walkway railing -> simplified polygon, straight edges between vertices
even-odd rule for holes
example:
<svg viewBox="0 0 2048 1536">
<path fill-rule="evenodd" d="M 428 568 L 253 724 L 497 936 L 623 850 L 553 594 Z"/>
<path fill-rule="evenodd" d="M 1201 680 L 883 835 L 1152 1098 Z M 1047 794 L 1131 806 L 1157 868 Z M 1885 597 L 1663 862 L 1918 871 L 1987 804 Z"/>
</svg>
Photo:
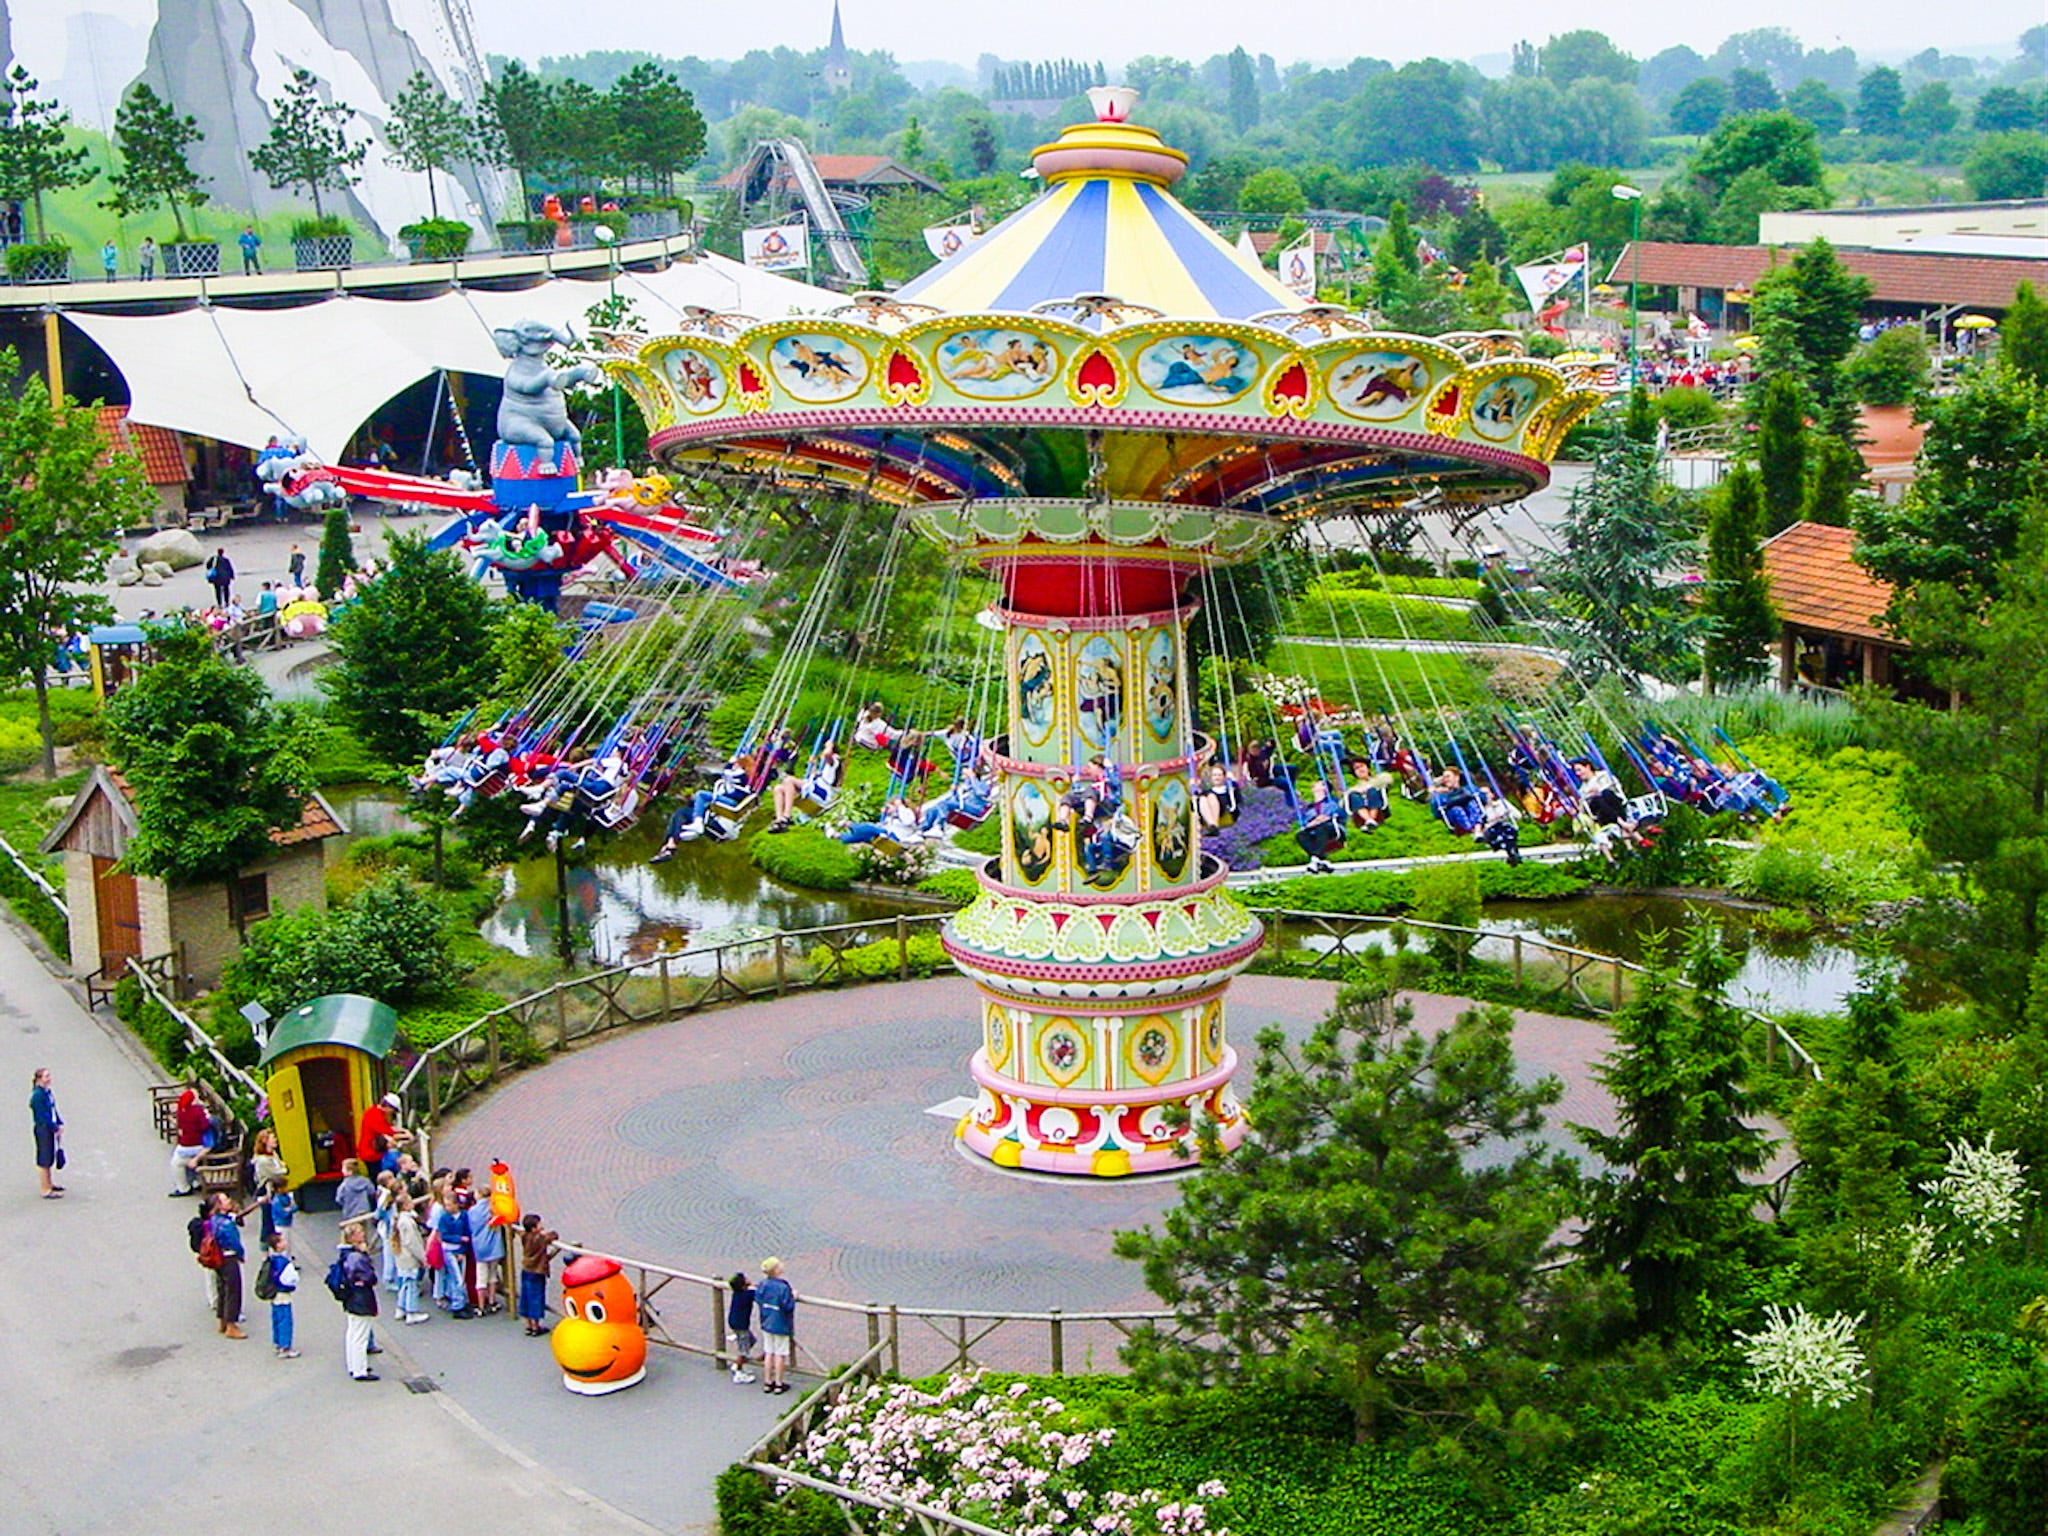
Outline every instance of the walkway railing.
<svg viewBox="0 0 2048 1536">
<path fill-rule="evenodd" d="M 0 852 L 21 874 L 68 922 L 70 911 L 67 901 L 35 866 L 9 842 L 0 836 Z"/>
<path fill-rule="evenodd" d="M 407 1120 L 430 1128 L 471 1093 L 518 1069 L 617 1029 L 664 1022 L 722 1005 L 787 995 L 790 991 L 907 978 L 920 968 L 952 969 L 949 958 L 912 955 L 911 938 L 938 930 L 948 913 L 927 913 L 767 934 L 659 956 L 553 984 L 495 1009 L 409 1060 L 397 1086 Z M 1367 916 L 1253 907 L 1266 924 L 1269 950 L 1313 952 L 1308 974 L 1337 974 L 1345 962 L 1385 948 L 1366 937 L 1394 930 L 1464 936 L 1478 957 L 1506 960 L 1518 986 L 1535 980 L 1597 1012 L 1611 1011 L 1626 1002 L 1628 978 L 1646 973 L 1642 965 L 1525 933 L 1430 923 L 1399 916 Z M 1747 1008 L 1743 1013 L 1763 1028 L 1767 1067 L 1781 1046 L 1817 1081 L 1822 1072 L 1811 1054 L 1778 1022 Z M 850 964 L 851 951 L 866 951 L 865 963 Z"/>
<path fill-rule="evenodd" d="M 207 1058 L 226 1081 L 245 1091 L 255 1099 L 261 1100 L 267 1090 L 245 1070 L 227 1058 L 216 1041 L 174 998 L 177 956 L 172 952 L 161 955 L 130 960 L 127 973 L 135 978 L 147 997 L 166 1011 L 183 1032 L 189 1050 Z"/>
</svg>

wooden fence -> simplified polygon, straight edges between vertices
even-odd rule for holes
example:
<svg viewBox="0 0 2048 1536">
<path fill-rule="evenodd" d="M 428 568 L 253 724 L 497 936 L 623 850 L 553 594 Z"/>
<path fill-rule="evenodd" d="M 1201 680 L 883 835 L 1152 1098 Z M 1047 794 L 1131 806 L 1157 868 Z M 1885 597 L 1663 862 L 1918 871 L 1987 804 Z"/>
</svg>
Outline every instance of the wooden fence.
<svg viewBox="0 0 2048 1536">
<path fill-rule="evenodd" d="M 34 864 L 17 850 L 4 837 L 0 837 L 0 856 L 4 856 L 57 911 L 68 923 L 70 915 L 68 903 L 63 896 Z"/>
</svg>

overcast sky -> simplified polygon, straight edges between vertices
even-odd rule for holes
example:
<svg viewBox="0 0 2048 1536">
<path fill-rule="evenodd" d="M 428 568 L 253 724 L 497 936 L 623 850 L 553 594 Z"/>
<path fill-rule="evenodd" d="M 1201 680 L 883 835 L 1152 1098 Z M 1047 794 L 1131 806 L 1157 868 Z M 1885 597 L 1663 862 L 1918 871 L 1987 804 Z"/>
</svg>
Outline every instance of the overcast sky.
<svg viewBox="0 0 2048 1536">
<path fill-rule="evenodd" d="M 2045 20 L 2042 0 L 1973 0 L 1941 7 L 1914 0 L 1721 0 L 1715 4 L 1654 0 L 1623 6 L 1564 5 L 1512 0 L 1456 0 L 1450 4 L 1301 0 L 1050 0 L 992 4 L 985 0 L 841 0 L 848 45 L 856 50 L 887 49 L 901 61 L 950 60 L 969 65 L 984 51 L 1012 59 L 1075 58 L 1116 63 L 1151 52 L 1198 60 L 1239 45 L 1286 62 L 1345 60 L 1362 55 L 1402 61 L 1433 55 L 1457 59 L 1504 52 L 1520 37 L 1536 41 L 1576 27 L 1597 27 L 1640 58 L 1684 42 L 1706 54 L 1732 31 L 1787 25 L 1811 48 L 1850 45 L 1862 54 L 1914 51 L 1933 45 L 1945 52 L 2010 54 L 2020 32 Z M 753 48 L 819 46 L 828 34 L 832 0 L 785 0 L 768 7 L 693 0 L 585 0 L 567 8 L 557 0 L 473 0 L 479 32 L 487 50 L 530 59 L 602 48 L 641 49 L 668 55 L 731 59 Z"/>
</svg>

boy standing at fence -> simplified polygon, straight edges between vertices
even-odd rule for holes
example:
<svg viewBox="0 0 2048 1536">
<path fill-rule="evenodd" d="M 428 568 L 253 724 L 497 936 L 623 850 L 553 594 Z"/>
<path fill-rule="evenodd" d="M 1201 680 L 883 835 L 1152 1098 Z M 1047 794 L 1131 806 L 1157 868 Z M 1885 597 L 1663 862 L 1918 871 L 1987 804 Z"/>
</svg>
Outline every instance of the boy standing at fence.
<svg viewBox="0 0 2048 1536">
<path fill-rule="evenodd" d="M 778 1395 L 789 1392 L 787 1377 L 793 1353 L 793 1325 L 797 1299 L 792 1286 L 783 1276 L 783 1265 L 779 1258 L 771 1257 L 763 1261 L 764 1280 L 755 1292 L 761 1319 L 763 1357 L 764 1393 Z"/>
<path fill-rule="evenodd" d="M 536 1337 L 546 1333 L 545 1317 L 548 1277 L 559 1233 L 544 1229 L 538 1214 L 528 1213 L 522 1218 L 519 1287 L 517 1303 L 518 1315 L 524 1320 L 526 1336 Z"/>
<path fill-rule="evenodd" d="M 756 1293 L 744 1272 L 736 1272 L 729 1281 L 730 1297 L 727 1313 L 727 1321 L 734 1347 L 731 1377 L 734 1383 L 745 1384 L 754 1382 L 757 1378 L 745 1369 L 748 1361 L 758 1344 L 753 1328 Z"/>
</svg>

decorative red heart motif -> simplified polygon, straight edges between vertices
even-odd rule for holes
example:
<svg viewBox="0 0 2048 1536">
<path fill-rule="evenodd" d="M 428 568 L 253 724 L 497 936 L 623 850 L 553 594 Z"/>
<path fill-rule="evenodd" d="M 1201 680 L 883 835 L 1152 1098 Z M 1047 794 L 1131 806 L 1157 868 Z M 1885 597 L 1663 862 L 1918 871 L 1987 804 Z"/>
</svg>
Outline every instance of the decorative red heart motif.
<svg viewBox="0 0 2048 1536">
<path fill-rule="evenodd" d="M 886 368 L 885 381 L 890 390 L 906 393 L 914 392 L 924 384 L 924 378 L 921 371 L 908 354 L 900 351 L 891 352 Z"/>
<path fill-rule="evenodd" d="M 1116 919 L 1116 913 L 1099 913 L 1095 914 L 1105 936 L 1109 933 Z"/>
<path fill-rule="evenodd" d="M 1071 914 L 1055 910 L 1051 915 L 1051 920 L 1056 932 L 1061 931 Z"/>
<path fill-rule="evenodd" d="M 1158 927 L 1161 914 L 1157 909 L 1144 910 L 1142 915 L 1150 927 L 1156 931 Z"/>
<path fill-rule="evenodd" d="M 1080 365 L 1076 377 L 1077 386 L 1084 392 L 1098 392 L 1105 395 L 1114 392 L 1118 382 L 1118 374 L 1115 362 L 1104 352 L 1098 349 L 1090 352 Z"/>
<path fill-rule="evenodd" d="M 765 387 L 760 376 L 749 361 L 742 359 L 739 364 L 739 384 L 741 392 L 745 394 L 761 393 Z"/>
<path fill-rule="evenodd" d="M 1454 383 L 1446 387 L 1437 397 L 1431 407 L 1433 414 L 1448 416 L 1456 413 L 1459 405 L 1460 394 L 1458 385 Z"/>
<path fill-rule="evenodd" d="M 1298 362 L 1288 366 L 1275 380 L 1272 390 L 1273 399 L 1280 402 L 1299 402 L 1306 399 L 1308 394 L 1308 378 L 1304 367 Z"/>
</svg>

